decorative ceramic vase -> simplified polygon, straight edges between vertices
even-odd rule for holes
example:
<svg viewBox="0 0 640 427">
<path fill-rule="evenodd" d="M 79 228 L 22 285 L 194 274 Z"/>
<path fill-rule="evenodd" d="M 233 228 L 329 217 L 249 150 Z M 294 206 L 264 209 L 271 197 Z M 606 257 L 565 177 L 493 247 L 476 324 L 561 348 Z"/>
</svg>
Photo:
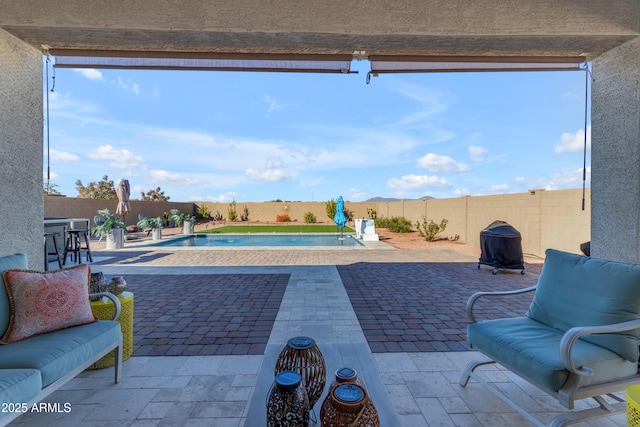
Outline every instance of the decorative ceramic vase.
<svg viewBox="0 0 640 427">
<path fill-rule="evenodd" d="M 364 389 L 360 386 L 356 384 L 344 384 L 336 387 L 328 394 L 321 406 L 320 419 L 320 426 L 325 427 L 379 427 L 380 423 L 377 411 Z"/>
<path fill-rule="evenodd" d="M 310 406 L 312 409 L 323 393 L 326 381 L 326 369 L 324 359 L 314 340 L 308 337 L 301 336 L 290 339 L 285 346 L 278 357 L 274 371 L 274 375 L 286 371 L 291 371 L 298 372 L 302 379 L 302 383 L 306 390 L 309 397 Z"/>
<path fill-rule="evenodd" d="M 308 427 L 309 423 L 309 413 L 310 409 L 309 400 L 305 389 L 301 382 L 301 377 L 297 372 L 285 371 L 276 375 L 274 384 L 269 393 L 267 400 L 267 427 Z"/>
<path fill-rule="evenodd" d="M 111 278 L 109 283 L 107 287 L 107 291 L 115 295 L 118 295 L 125 291 L 127 286 L 126 282 L 122 276 L 115 276 Z"/>
<path fill-rule="evenodd" d="M 89 287 L 89 294 L 103 292 L 107 291 L 108 287 L 106 279 L 102 272 L 92 272 L 90 276 Z M 92 301 L 96 301 L 100 299 L 100 297 L 92 297 L 90 298 Z"/>
</svg>

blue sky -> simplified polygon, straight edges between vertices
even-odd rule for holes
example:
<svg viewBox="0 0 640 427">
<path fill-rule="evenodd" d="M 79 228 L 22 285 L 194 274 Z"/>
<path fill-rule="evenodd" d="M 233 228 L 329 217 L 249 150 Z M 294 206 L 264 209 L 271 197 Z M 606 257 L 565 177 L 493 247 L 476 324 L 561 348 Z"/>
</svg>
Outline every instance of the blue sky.
<svg viewBox="0 0 640 427">
<path fill-rule="evenodd" d="M 104 174 L 115 181 L 129 179 L 133 198 L 158 185 L 173 201 L 324 201 L 342 196 L 349 201 L 362 201 L 372 197 L 419 198 L 425 196 L 446 198 L 522 192 L 540 188 L 551 190 L 582 188 L 585 72 L 528 72 L 384 74 L 365 83 L 368 61 L 353 61 L 352 68 L 360 74 L 332 74 L 70 69 L 55 69 L 55 92 L 49 94 L 51 180 L 64 195 L 76 197 L 75 181 L 99 181 Z M 46 180 L 46 137 L 45 133 L 44 174 Z"/>
</svg>

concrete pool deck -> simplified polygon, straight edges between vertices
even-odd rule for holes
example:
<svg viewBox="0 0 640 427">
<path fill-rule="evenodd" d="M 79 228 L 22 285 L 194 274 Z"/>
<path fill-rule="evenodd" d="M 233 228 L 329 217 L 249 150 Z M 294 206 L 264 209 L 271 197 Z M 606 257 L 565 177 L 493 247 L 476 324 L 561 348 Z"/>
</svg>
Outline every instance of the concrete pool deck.
<svg viewBox="0 0 640 427">
<path fill-rule="evenodd" d="M 285 289 L 261 354 L 169 356 L 134 355 L 124 363 L 124 376 L 120 384 L 114 386 L 112 369 L 85 372 L 48 398 L 52 402 L 72 402 L 72 412 L 56 414 L 26 414 L 10 425 L 41 426 L 61 425 L 80 426 L 210 426 L 259 427 L 265 425 L 265 399 L 272 381 L 275 358 L 289 338 L 299 335 L 314 337 L 325 357 L 328 375 L 342 365 L 354 366 L 364 381 L 381 416 L 382 426 L 501 426 L 528 425 L 521 416 L 473 382 L 463 389 L 457 383 L 463 369 L 477 354 L 464 348 L 424 351 L 394 350 L 395 338 L 383 332 L 402 329 L 407 322 L 398 311 L 412 312 L 406 301 L 416 297 L 420 282 L 426 293 L 442 298 L 441 290 L 445 289 L 451 298 L 441 309 L 454 305 L 445 317 L 464 315 L 464 308 L 456 305 L 477 289 L 519 285 L 537 280 L 537 275 L 506 272 L 493 276 L 490 269 L 477 270 L 477 258 L 448 250 L 304 250 L 173 250 L 161 249 L 127 250 L 118 251 L 94 250 L 94 269 L 101 269 L 106 275 L 145 276 L 148 280 L 185 276 L 218 278 L 224 275 L 288 275 Z M 561 408 L 548 397 L 500 368 L 486 368 L 486 379 L 507 391 L 544 419 L 549 419 Z M 394 290 L 399 300 L 389 301 L 388 307 L 367 307 L 378 298 L 374 293 L 386 288 Z M 626 426 L 626 417 L 618 416 L 582 426 Z M 444 334 L 418 338 L 443 344 L 452 341 L 445 330 L 439 330 Z M 135 317 L 142 316 L 143 295 L 136 295 Z M 375 286 L 359 295 L 352 293 L 364 284 Z M 423 314 L 436 305 L 433 301 L 424 304 Z M 366 320 L 367 309 L 375 311 L 374 319 Z M 181 301 L 180 291 L 171 295 L 178 305 Z M 448 325 L 462 323 L 456 316 Z"/>
</svg>

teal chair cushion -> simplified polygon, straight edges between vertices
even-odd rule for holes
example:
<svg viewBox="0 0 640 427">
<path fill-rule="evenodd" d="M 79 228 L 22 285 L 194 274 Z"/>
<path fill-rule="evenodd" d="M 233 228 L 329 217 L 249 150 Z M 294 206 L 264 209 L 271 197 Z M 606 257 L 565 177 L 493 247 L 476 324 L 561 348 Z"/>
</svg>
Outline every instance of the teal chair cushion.
<svg viewBox="0 0 640 427">
<path fill-rule="evenodd" d="M 568 378 L 569 374 L 560 361 L 559 348 L 563 332 L 526 317 L 485 321 L 468 325 L 468 340 L 476 349 L 526 378 L 538 384 L 541 388 L 552 391 L 558 391 Z M 594 376 L 583 378 L 583 385 L 603 383 L 637 374 L 638 364 L 630 362 L 604 347 L 580 340 L 574 346 L 573 359 L 576 366 L 588 366 L 594 370 Z"/>
<path fill-rule="evenodd" d="M 31 337 L 11 344 L 0 346 L 0 365 L 4 368 L 26 368 L 41 370 L 43 388 L 45 387 L 74 369 L 103 350 L 110 344 L 119 339 L 121 333 L 120 324 L 115 321 L 102 320 L 92 323 L 68 328 Z"/>
<path fill-rule="evenodd" d="M 563 332 L 577 326 L 598 326 L 619 323 L 640 318 L 640 265 L 622 263 L 597 259 L 549 249 L 546 253 L 546 257 L 533 301 L 525 316 Z M 613 334 L 584 335 L 582 339 L 613 351 L 631 362 L 637 362 L 639 357 L 638 346 L 640 329 Z"/>
<path fill-rule="evenodd" d="M 5 285 L 1 273 L 8 269 L 27 269 L 28 265 L 27 258 L 25 254 L 18 253 L 16 254 L 0 257 L 0 337 L 3 336 L 9 324 L 10 318 L 10 305 Z"/>
<path fill-rule="evenodd" d="M 42 386 L 41 376 L 39 371 L 32 369 L 0 369 L 0 401 L 4 404 L 25 404 L 35 397 L 40 393 Z M 6 407 L 4 411 L 0 411 L 0 417 L 8 414 L 11 412 L 5 412 Z"/>
</svg>

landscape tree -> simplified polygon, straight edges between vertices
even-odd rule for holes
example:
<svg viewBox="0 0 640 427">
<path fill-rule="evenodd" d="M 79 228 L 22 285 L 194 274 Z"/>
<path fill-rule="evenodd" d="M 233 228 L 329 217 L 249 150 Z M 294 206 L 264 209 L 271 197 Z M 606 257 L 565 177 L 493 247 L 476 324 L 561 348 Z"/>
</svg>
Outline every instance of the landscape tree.
<svg viewBox="0 0 640 427">
<path fill-rule="evenodd" d="M 115 185 L 113 180 L 109 180 L 108 175 L 104 175 L 100 181 L 96 182 L 91 182 L 85 186 L 83 184 L 81 180 L 77 180 L 75 184 L 78 195 L 79 198 L 106 199 L 104 200 L 117 199 Z"/>
<path fill-rule="evenodd" d="M 332 198 L 329 201 L 325 202 L 325 210 L 328 217 L 332 220 L 334 219 L 336 212 L 336 200 Z"/>
<path fill-rule="evenodd" d="M 229 206 L 227 210 L 229 220 L 232 221 L 237 221 L 238 216 L 237 212 L 237 208 L 235 198 L 233 201 L 229 203 Z"/>
<path fill-rule="evenodd" d="M 57 189 L 58 185 L 54 183 L 50 182 L 49 183 L 45 182 L 43 182 L 43 187 L 44 195 L 47 196 L 63 196 L 63 194 Z"/>
<path fill-rule="evenodd" d="M 141 201 L 151 201 L 158 202 L 169 201 L 170 197 L 169 196 L 165 196 L 164 191 L 162 191 L 160 187 L 156 187 L 156 189 L 152 189 L 146 192 L 141 192 Z"/>
</svg>

